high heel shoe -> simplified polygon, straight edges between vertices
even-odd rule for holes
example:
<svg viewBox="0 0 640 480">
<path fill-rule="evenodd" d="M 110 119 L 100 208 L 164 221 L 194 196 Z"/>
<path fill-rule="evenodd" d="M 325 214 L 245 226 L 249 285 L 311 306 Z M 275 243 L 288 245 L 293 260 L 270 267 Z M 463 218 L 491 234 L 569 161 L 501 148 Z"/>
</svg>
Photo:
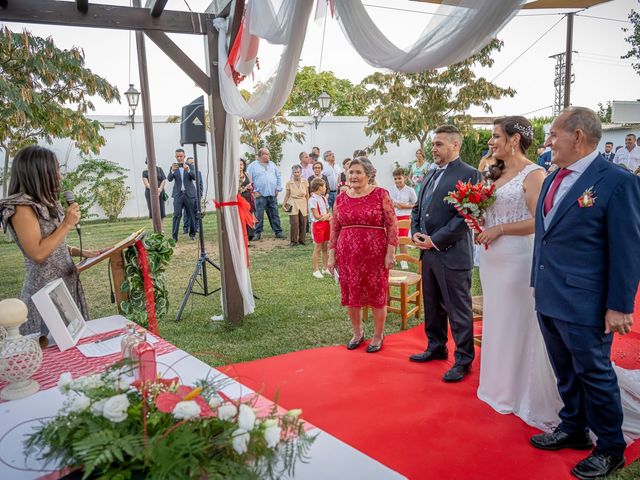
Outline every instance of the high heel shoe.
<svg viewBox="0 0 640 480">
<path fill-rule="evenodd" d="M 370 343 L 367 347 L 366 350 L 367 353 L 374 353 L 380 351 L 383 345 L 384 337 L 385 336 L 381 337 L 380 342 L 378 345 L 374 345 Z"/>
<path fill-rule="evenodd" d="M 355 341 L 349 341 L 347 345 L 347 349 L 349 350 L 353 350 L 357 348 L 364 340 L 364 331 L 363 333 L 359 340 Z"/>
</svg>

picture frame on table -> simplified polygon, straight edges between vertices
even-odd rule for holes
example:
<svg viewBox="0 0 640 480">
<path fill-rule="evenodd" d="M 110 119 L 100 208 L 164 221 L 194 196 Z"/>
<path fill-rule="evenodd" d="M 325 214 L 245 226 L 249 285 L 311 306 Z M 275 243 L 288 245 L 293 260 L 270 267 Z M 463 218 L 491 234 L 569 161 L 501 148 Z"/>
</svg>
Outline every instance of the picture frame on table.
<svg viewBox="0 0 640 480">
<path fill-rule="evenodd" d="M 75 346 L 82 335 L 86 327 L 86 321 L 70 293 L 66 285 L 63 280 L 60 278 L 49 283 L 31 297 L 34 304 L 38 310 L 48 328 L 53 339 L 61 351 L 66 350 Z"/>
</svg>

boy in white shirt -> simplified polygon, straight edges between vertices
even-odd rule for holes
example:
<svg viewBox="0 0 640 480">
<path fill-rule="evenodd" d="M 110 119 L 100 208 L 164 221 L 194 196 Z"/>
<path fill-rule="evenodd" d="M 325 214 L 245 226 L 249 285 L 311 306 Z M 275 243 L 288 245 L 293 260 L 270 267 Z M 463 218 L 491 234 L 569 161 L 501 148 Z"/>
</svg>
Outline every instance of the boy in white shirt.
<svg viewBox="0 0 640 480">
<path fill-rule="evenodd" d="M 310 183 L 311 197 L 308 203 L 311 221 L 312 221 L 312 234 L 314 243 L 313 260 L 313 276 L 317 278 L 323 278 L 323 274 L 330 274 L 327 266 L 328 258 L 328 245 L 330 238 L 330 225 L 331 215 L 326 197 L 325 198 L 326 188 L 325 181 L 321 178 L 316 178 Z M 323 269 L 321 273 L 318 265 L 320 252 L 322 252 L 322 261 Z"/>
<path fill-rule="evenodd" d="M 417 202 L 417 196 L 414 189 L 406 186 L 405 179 L 405 172 L 403 168 L 398 168 L 393 172 L 394 186 L 390 187 L 389 191 L 395 210 L 397 220 L 407 220 L 411 218 L 411 210 Z M 397 230 L 399 236 L 409 236 L 409 229 L 401 228 Z M 399 245 L 399 250 L 401 254 L 407 254 L 407 245 Z M 408 265 L 406 261 L 401 261 L 401 269 L 408 269 Z"/>
</svg>

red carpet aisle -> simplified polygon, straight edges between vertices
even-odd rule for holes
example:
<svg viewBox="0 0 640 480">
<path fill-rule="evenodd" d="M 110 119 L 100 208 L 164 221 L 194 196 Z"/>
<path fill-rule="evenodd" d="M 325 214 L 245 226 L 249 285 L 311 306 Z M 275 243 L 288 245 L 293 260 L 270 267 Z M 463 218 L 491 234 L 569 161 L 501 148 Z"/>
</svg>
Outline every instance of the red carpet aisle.
<svg viewBox="0 0 640 480">
<path fill-rule="evenodd" d="M 415 364 L 408 362 L 408 355 L 424 349 L 424 330 L 420 327 L 387 337 L 383 350 L 377 354 L 366 354 L 363 346 L 351 353 L 341 346 L 302 351 L 276 357 L 230 366 L 221 370 L 271 399 L 279 393 L 279 403 L 286 408 L 302 408 L 305 419 L 411 479 L 528 479 L 571 479 L 570 468 L 586 454 L 578 451 L 541 452 L 528 445 L 528 437 L 537 432 L 512 415 L 500 415 L 476 398 L 475 394 L 478 384 L 478 358 L 471 375 L 460 384 L 446 385 L 440 379 L 452 362 L 436 362 L 429 364 Z M 628 368 L 640 368 L 640 334 L 634 333 L 615 343 L 613 357 L 617 364 Z M 640 441 L 636 441 L 625 453 L 630 462 L 640 457 Z M 345 472 L 344 478 L 358 478 L 357 472 Z"/>
</svg>

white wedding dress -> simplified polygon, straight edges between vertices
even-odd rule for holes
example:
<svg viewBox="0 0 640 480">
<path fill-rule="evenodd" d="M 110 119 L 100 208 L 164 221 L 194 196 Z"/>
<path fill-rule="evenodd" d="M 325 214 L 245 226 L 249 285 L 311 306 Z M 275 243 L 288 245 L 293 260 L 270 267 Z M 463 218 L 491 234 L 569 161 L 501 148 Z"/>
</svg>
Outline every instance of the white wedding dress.
<svg viewBox="0 0 640 480">
<path fill-rule="evenodd" d="M 551 431 L 559 422 L 558 412 L 562 406 L 555 379 L 538 323 L 530 280 L 533 250 L 533 235 L 521 236 L 503 235 L 480 253 L 480 275 L 483 291 L 483 320 L 480 375 L 478 397 L 500 413 L 513 413 L 530 425 L 545 431 Z M 496 201 L 485 213 L 485 228 L 530 219 L 531 215 L 525 203 L 523 185 L 524 180 L 529 173 L 542 167 L 535 165 L 528 165 L 511 180 L 496 190 Z M 640 437 L 640 371 L 623 369 L 615 367 L 622 395 L 624 418 L 623 428 L 627 441 Z"/>
</svg>

